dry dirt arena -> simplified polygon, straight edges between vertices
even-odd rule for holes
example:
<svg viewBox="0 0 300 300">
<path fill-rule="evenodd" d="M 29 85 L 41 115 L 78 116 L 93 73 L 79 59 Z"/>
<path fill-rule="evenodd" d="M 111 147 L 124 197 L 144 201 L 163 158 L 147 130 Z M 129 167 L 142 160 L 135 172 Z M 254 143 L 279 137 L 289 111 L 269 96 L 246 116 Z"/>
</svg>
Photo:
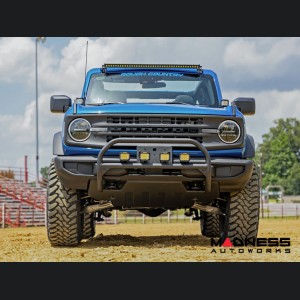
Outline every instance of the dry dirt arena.
<svg viewBox="0 0 300 300">
<path fill-rule="evenodd" d="M 290 253 L 283 247 L 268 247 L 252 248 L 253 252 L 248 254 L 249 247 L 236 247 L 232 248 L 218 247 L 211 247 L 209 238 L 205 238 L 199 234 L 199 222 L 187 223 L 155 224 L 129 224 L 107 225 L 97 225 L 95 238 L 88 240 L 83 240 L 78 247 L 73 248 L 61 247 L 51 247 L 47 239 L 46 229 L 42 227 L 36 228 L 14 228 L 0 229 L 0 262 L 7 262 L 226 262 L 230 261 L 235 262 L 252 261 L 265 262 L 300 262 L 300 219 L 289 220 L 285 219 L 265 219 L 260 221 L 259 237 L 289 237 L 291 241 Z"/>
</svg>

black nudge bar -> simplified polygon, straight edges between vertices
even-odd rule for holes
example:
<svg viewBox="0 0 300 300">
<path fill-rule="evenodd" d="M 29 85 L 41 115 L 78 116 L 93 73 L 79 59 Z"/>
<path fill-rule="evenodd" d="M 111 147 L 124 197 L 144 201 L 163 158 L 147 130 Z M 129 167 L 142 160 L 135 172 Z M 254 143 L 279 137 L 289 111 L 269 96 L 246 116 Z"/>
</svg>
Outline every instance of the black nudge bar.
<svg viewBox="0 0 300 300">
<path fill-rule="evenodd" d="M 211 163 L 210 156 L 206 148 L 197 141 L 196 140 L 180 138 L 176 139 L 167 139 L 145 138 L 116 138 L 107 143 L 101 150 L 98 155 L 97 162 L 97 187 L 99 191 L 103 191 L 103 178 L 108 171 L 112 169 L 126 168 L 159 169 L 165 168 L 170 169 L 195 169 L 200 171 L 205 177 L 205 192 L 211 192 Z M 149 145 L 154 144 L 163 144 L 166 146 L 171 146 L 175 144 L 192 144 L 205 155 L 205 163 L 197 164 L 193 163 L 185 164 L 177 163 L 173 163 L 167 166 L 159 163 L 146 165 L 136 161 L 132 162 L 123 163 L 113 162 L 104 162 L 103 159 L 106 152 L 114 145 L 119 143 L 134 144 L 137 146 L 140 144 L 145 144 Z"/>
</svg>

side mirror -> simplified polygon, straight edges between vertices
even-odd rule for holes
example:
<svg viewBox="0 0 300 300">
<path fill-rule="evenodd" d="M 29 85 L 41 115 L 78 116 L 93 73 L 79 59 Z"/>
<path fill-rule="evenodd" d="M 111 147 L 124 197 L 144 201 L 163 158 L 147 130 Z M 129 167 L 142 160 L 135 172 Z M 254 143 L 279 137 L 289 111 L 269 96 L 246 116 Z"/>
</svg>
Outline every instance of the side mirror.
<svg viewBox="0 0 300 300">
<path fill-rule="evenodd" d="M 255 113 L 255 99 L 253 98 L 249 98 L 239 97 L 241 98 L 237 98 L 233 101 L 233 105 L 237 105 L 236 106 L 240 112 L 242 112 L 243 115 L 254 115 Z"/>
<path fill-rule="evenodd" d="M 72 102 L 70 97 L 63 95 L 52 95 L 50 99 L 50 111 L 54 113 L 62 113 L 66 112 L 68 108 L 72 106 Z"/>
</svg>

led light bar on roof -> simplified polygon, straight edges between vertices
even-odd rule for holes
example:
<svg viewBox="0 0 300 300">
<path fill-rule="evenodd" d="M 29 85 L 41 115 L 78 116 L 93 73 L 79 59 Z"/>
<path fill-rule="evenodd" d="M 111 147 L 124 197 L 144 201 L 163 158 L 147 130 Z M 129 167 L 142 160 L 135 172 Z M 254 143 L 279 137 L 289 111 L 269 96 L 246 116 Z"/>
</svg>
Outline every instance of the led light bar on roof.
<svg viewBox="0 0 300 300">
<path fill-rule="evenodd" d="M 200 75 L 203 73 L 202 66 L 200 65 L 188 65 L 166 64 L 104 64 L 102 67 L 102 73 L 109 74 L 117 74 L 122 72 L 131 71 L 137 70 L 137 69 L 146 71 L 148 68 L 149 72 L 151 69 L 154 70 L 163 70 L 173 72 L 180 72 L 184 74 Z"/>
<path fill-rule="evenodd" d="M 168 64 L 105 64 L 101 67 L 104 68 L 174 68 L 193 69 L 200 69 L 203 67 L 200 65 L 186 65 Z"/>
</svg>

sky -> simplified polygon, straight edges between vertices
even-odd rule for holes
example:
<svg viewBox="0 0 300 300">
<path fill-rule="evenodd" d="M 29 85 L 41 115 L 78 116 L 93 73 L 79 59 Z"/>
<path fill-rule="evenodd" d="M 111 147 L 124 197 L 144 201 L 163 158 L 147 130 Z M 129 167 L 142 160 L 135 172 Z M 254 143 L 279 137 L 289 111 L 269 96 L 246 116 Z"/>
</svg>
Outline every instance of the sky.
<svg viewBox="0 0 300 300">
<path fill-rule="evenodd" d="M 262 142 L 262 136 L 273 126 L 275 119 L 300 116 L 300 77 L 298 73 L 300 66 L 300 37 L 294 37 L 141 37 L 47 37 L 45 43 L 38 42 L 38 63 L 39 147 L 39 167 L 49 166 L 52 156 L 52 141 L 54 133 L 61 130 L 63 114 L 51 114 L 49 107 L 51 95 L 60 94 L 67 95 L 73 99 L 81 95 L 85 72 L 85 58 L 86 42 L 89 42 L 87 70 L 96 67 L 100 67 L 105 63 L 145 63 L 178 64 L 198 64 L 217 73 L 224 99 L 233 100 L 238 97 L 254 97 L 256 101 L 256 115 L 246 117 L 247 132 L 254 137 L 256 145 Z M 0 170 L 2 166 L 17 167 L 24 167 L 24 156 L 28 155 L 28 165 L 30 174 L 35 175 L 36 138 L 35 129 L 36 120 L 35 107 L 36 102 L 35 89 L 35 37 L 0 37 L 0 129 L 1 152 L 0 159 Z"/>
</svg>

